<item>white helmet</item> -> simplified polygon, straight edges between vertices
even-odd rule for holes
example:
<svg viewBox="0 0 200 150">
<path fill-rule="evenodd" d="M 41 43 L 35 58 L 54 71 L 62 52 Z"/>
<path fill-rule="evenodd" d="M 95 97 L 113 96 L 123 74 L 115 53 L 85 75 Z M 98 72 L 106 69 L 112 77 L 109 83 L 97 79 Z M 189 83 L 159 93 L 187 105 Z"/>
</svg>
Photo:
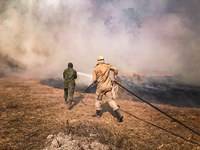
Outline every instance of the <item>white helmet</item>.
<svg viewBox="0 0 200 150">
<path fill-rule="evenodd" d="M 104 57 L 103 56 L 99 56 L 97 60 L 100 61 L 104 60 Z"/>
</svg>

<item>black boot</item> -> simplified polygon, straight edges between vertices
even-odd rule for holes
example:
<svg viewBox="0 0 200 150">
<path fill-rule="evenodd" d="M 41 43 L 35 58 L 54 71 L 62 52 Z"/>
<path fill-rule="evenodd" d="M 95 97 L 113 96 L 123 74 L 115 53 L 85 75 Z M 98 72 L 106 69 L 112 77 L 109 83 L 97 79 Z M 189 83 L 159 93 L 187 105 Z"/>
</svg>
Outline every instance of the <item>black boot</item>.
<svg viewBox="0 0 200 150">
<path fill-rule="evenodd" d="M 68 110 L 72 109 L 73 107 L 73 101 L 69 101 L 68 104 Z"/>
<path fill-rule="evenodd" d="M 117 119 L 118 122 L 122 122 L 123 120 L 123 116 L 121 114 L 119 109 L 118 109 L 114 111 L 116 113 Z"/>
<path fill-rule="evenodd" d="M 100 118 L 102 114 L 102 111 L 100 110 L 96 110 L 96 114 L 92 115 L 92 117 L 95 117 Z"/>
<path fill-rule="evenodd" d="M 68 104 L 68 100 L 66 99 L 64 100 L 65 104 Z"/>
</svg>

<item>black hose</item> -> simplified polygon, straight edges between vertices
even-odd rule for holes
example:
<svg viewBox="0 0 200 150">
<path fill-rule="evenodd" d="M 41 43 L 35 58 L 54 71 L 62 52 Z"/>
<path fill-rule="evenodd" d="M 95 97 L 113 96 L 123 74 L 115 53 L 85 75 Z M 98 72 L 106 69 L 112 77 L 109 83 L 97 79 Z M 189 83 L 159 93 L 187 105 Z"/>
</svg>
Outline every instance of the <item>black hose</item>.
<svg viewBox="0 0 200 150">
<path fill-rule="evenodd" d="M 200 136 L 200 133 L 194 130 L 183 123 L 177 119 L 171 116 L 165 112 L 158 108 L 152 104 L 143 99 L 135 94 L 131 91 L 119 83 L 120 82 L 115 81 L 117 84 L 128 92 L 130 93 L 139 99 L 152 107 L 158 111 L 165 115 L 169 118 L 181 125 L 197 135 Z"/>
<path fill-rule="evenodd" d="M 95 83 L 93 82 L 94 83 L 90 84 L 87 88 L 82 91 L 84 93 L 90 89 Z"/>
</svg>

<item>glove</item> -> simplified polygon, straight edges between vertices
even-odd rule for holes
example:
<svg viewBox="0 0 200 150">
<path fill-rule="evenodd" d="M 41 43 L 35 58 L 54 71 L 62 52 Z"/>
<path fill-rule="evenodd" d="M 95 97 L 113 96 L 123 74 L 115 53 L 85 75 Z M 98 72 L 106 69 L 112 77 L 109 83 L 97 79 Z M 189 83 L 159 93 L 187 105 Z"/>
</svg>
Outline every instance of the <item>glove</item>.
<svg viewBox="0 0 200 150">
<path fill-rule="evenodd" d="M 117 76 L 114 76 L 114 79 L 111 81 L 115 83 L 116 81 L 117 83 Z"/>
</svg>

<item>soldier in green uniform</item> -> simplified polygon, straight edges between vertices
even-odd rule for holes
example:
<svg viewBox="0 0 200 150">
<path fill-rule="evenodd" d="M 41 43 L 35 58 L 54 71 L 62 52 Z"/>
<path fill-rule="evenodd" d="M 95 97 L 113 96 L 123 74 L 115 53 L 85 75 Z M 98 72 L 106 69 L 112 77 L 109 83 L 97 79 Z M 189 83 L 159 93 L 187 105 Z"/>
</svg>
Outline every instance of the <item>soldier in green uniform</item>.
<svg viewBox="0 0 200 150">
<path fill-rule="evenodd" d="M 73 65 L 70 61 L 70 63 L 68 63 L 68 68 L 65 69 L 63 73 L 64 83 L 64 97 L 65 101 L 68 105 L 68 109 L 71 109 L 73 105 L 73 97 L 75 85 L 75 79 L 77 78 L 77 74 L 76 70 L 73 69 Z"/>
</svg>

